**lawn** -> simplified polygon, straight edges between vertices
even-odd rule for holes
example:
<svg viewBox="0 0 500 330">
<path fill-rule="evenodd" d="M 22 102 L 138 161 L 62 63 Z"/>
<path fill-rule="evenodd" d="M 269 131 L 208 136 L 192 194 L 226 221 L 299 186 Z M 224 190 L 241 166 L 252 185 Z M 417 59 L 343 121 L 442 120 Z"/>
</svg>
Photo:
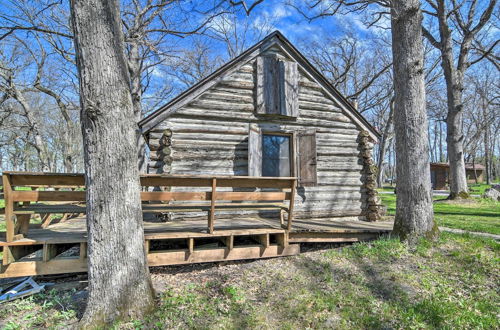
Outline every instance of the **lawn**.
<svg viewBox="0 0 500 330">
<path fill-rule="evenodd" d="M 483 184 L 469 184 L 469 190 L 470 194 L 474 194 L 483 195 L 486 189 L 491 188 L 491 185 Z"/>
<path fill-rule="evenodd" d="M 167 329 L 176 328 L 207 329 L 272 328 L 288 329 L 311 328 L 395 329 L 450 329 L 455 328 L 500 329 L 500 289 L 500 243 L 488 238 L 442 232 L 438 241 L 432 242 L 422 240 L 415 249 L 410 249 L 397 240 L 385 237 L 377 241 L 343 246 L 322 244 L 305 246 L 300 256 L 253 261 L 151 268 L 152 278 L 158 294 L 156 311 L 144 319 L 115 325 L 115 329 Z M 4 304 L 0 310 L 0 329 L 63 328 L 74 325 L 83 308 L 82 290 L 61 288 Z M 434 205 L 436 218 L 441 226 L 496 233 L 500 231 L 500 203 L 478 199 L 468 204 L 449 204 L 438 202 Z M 381 195 L 391 215 L 395 212 L 395 195 Z"/>
<path fill-rule="evenodd" d="M 439 226 L 459 229 L 477 232 L 482 232 L 500 235 L 500 202 L 478 198 L 472 198 L 467 202 L 455 204 L 450 204 L 444 201 L 442 196 L 435 196 L 434 207 L 435 218 Z M 388 206 L 388 215 L 394 215 L 396 206 L 396 195 L 386 194 L 380 194 L 383 203 Z"/>
<path fill-rule="evenodd" d="M 356 244 L 341 248 L 325 245 L 316 245 L 314 249 L 294 257 L 244 262 L 152 268 L 153 281 L 158 291 L 157 307 L 153 314 L 144 319 L 116 325 L 116 329 L 165 329 L 174 328 L 211 329 L 268 328 L 273 329 L 328 328 L 379 329 L 467 328 L 490 329 L 499 328 L 499 257 L 500 245 L 493 240 L 447 233 L 442 233 L 438 242 L 421 241 L 415 250 L 410 250 L 397 240 L 385 238 L 371 243 Z M 5 304 L 0 311 L 0 326 L 8 329 L 65 327 L 74 323 L 82 305 L 81 301 L 73 299 L 75 290 L 49 292 Z"/>
<path fill-rule="evenodd" d="M 483 195 L 485 190 L 492 187 L 490 186 L 492 185 L 482 184 L 470 184 L 468 185 L 469 189 L 469 193 L 471 194 L 478 195 Z M 395 188 L 395 186 L 391 186 L 387 185 L 377 189 L 378 191 L 389 192 L 394 192 Z"/>
</svg>

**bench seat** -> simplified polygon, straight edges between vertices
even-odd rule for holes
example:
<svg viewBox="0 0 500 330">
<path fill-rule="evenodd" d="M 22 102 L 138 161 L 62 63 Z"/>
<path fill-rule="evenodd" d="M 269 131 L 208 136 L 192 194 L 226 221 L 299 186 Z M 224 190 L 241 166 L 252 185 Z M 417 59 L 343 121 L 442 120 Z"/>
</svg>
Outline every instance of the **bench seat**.
<svg viewBox="0 0 500 330">
<path fill-rule="evenodd" d="M 58 204 L 54 205 L 48 204 L 40 204 L 38 203 L 21 206 L 17 206 L 13 209 L 15 214 L 45 214 L 86 213 L 86 207 L 82 205 L 70 204 Z M 144 213 L 182 212 L 190 212 L 209 211 L 212 205 L 208 204 L 153 204 L 143 203 L 142 208 Z M 216 203 L 217 210 L 226 209 L 264 210 L 288 210 L 288 206 L 282 203 Z"/>
</svg>

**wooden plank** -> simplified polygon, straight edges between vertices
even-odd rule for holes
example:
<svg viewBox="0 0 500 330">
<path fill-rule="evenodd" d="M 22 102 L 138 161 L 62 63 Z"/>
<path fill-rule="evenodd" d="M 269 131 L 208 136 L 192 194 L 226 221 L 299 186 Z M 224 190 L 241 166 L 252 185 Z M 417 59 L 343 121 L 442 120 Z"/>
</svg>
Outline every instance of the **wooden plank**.
<svg viewBox="0 0 500 330">
<path fill-rule="evenodd" d="M 58 259 L 53 259 L 47 262 L 39 261 L 21 261 L 12 263 L 6 266 L 3 266 L 0 272 L 0 278 L 41 275 L 60 274 L 68 273 L 85 272 L 87 271 L 87 261 L 76 258 L 56 258 Z"/>
<path fill-rule="evenodd" d="M 85 195 L 86 195 L 85 191 L 12 191 L 12 200 L 15 202 L 34 201 L 32 202 L 45 201 L 61 201 L 82 202 L 86 202 Z"/>
<path fill-rule="evenodd" d="M 189 261 L 186 260 L 186 252 L 184 251 L 163 252 L 151 253 L 148 256 L 148 266 L 159 266 L 181 264 L 223 261 L 232 260 L 255 259 L 294 255 L 299 254 L 300 250 L 300 246 L 295 244 L 283 248 L 276 245 L 272 245 L 262 251 L 261 246 L 238 247 L 234 247 L 228 255 L 226 248 L 221 248 L 201 250 L 197 250 L 195 249 Z"/>
<path fill-rule="evenodd" d="M 181 264 L 222 261 L 227 260 L 255 259 L 295 255 L 299 254 L 301 248 L 296 243 L 283 248 L 275 245 L 271 245 L 263 251 L 260 246 L 236 247 L 232 250 L 230 254 L 226 253 L 227 248 L 221 248 L 201 250 L 194 250 L 190 261 L 186 259 L 186 251 L 159 252 L 151 253 L 147 256 L 149 266 L 159 266 Z M 12 263 L 2 267 L 0 274 L 0 278 L 24 276 L 44 275 L 83 272 L 87 272 L 87 260 L 75 257 L 53 259 L 46 262 L 40 261 L 21 261 Z"/>
<path fill-rule="evenodd" d="M 15 186 L 65 186 L 63 187 L 70 186 L 84 186 L 85 182 L 84 175 L 79 173 L 72 174 L 60 173 L 35 173 L 13 172 L 9 172 L 12 179 L 12 185 Z"/>
<path fill-rule="evenodd" d="M 6 225 L 6 242 L 13 242 L 15 233 L 15 228 L 13 208 L 13 202 L 11 194 L 12 194 L 12 188 L 10 175 L 4 173 L 2 176 L 3 187 L 5 202 L 5 213 L 4 217 Z M 12 255 L 9 253 L 3 253 L 3 264 L 5 265 L 9 264 L 12 260 Z"/>
<path fill-rule="evenodd" d="M 141 200 L 144 201 L 185 201 L 194 200 L 207 201 L 211 200 L 211 192 L 141 192 Z"/>
<path fill-rule="evenodd" d="M 263 234 L 255 236 L 257 241 L 265 248 L 269 247 L 270 246 L 270 242 L 269 235 L 268 233 L 264 234 Z"/>
<path fill-rule="evenodd" d="M 47 262 L 52 259 L 57 255 L 57 246 L 53 244 L 44 244 L 43 247 L 42 261 Z"/>
<path fill-rule="evenodd" d="M 247 229 L 218 230 L 212 234 L 190 231 L 176 232 L 152 233 L 145 233 L 145 237 L 150 240 L 159 239 L 165 239 L 188 238 L 207 238 L 231 236 L 243 236 L 256 235 L 268 233 L 275 234 L 282 234 L 285 232 L 281 229 L 269 228 L 251 228 Z"/>
<path fill-rule="evenodd" d="M 299 164 L 299 177 L 301 186 L 315 186 L 317 183 L 317 163 L 316 140 L 316 131 L 305 131 L 298 134 Z"/>
<path fill-rule="evenodd" d="M 50 213 L 45 213 L 47 214 L 43 214 L 42 219 L 41 228 L 47 228 L 50 224 L 52 220 L 52 214 Z"/>
<path fill-rule="evenodd" d="M 276 234 L 276 240 L 279 246 L 283 248 L 285 248 L 288 246 L 289 246 L 288 238 L 288 234 L 286 233 L 282 233 L 284 234 Z"/>
<path fill-rule="evenodd" d="M 14 231 L 15 235 L 20 234 L 24 236 L 28 233 L 31 215 L 27 214 L 22 214 L 24 215 L 16 215 L 17 220 L 15 225 L 15 229 Z"/>
<path fill-rule="evenodd" d="M 264 82 L 264 61 L 262 56 L 258 56 L 256 60 L 256 84 L 255 88 L 256 94 L 256 114 L 266 114 L 266 105 L 264 95 L 264 89 L 265 91 Z"/>
<path fill-rule="evenodd" d="M 213 177 L 212 182 L 212 186 L 211 203 L 209 216 L 208 229 L 210 234 L 213 234 L 214 230 L 215 212 L 216 201 L 217 195 L 216 189 L 217 187 L 217 179 Z"/>
<path fill-rule="evenodd" d="M 80 260 L 82 260 L 86 259 L 88 255 L 87 248 L 87 242 L 81 242 L 80 245 L 80 249 L 79 256 Z"/>
<path fill-rule="evenodd" d="M 280 111 L 282 115 L 293 117 L 298 117 L 299 111 L 299 79 L 298 66 L 296 62 L 284 61 L 280 61 L 280 88 Z"/>
<path fill-rule="evenodd" d="M 271 201 L 288 200 L 291 198 L 291 194 L 286 192 L 219 192 L 216 199 L 219 200 L 247 201 Z"/>
<path fill-rule="evenodd" d="M 288 218 L 287 229 L 289 232 L 292 228 L 292 225 L 293 213 L 295 202 L 295 198 L 296 190 L 297 180 L 294 180 L 292 188 L 291 193 L 288 211 Z"/>
<path fill-rule="evenodd" d="M 189 254 L 192 254 L 194 250 L 194 238 L 190 237 L 189 239 L 188 237 L 188 248 Z"/>
<path fill-rule="evenodd" d="M 229 253 L 234 247 L 234 235 L 230 235 L 230 236 L 221 237 L 221 239 L 228 250 Z"/>
<path fill-rule="evenodd" d="M 259 127 L 254 124 L 249 124 L 248 143 L 248 174 L 251 176 L 256 176 L 260 177 L 262 174 L 262 142 L 261 131 Z"/>
</svg>

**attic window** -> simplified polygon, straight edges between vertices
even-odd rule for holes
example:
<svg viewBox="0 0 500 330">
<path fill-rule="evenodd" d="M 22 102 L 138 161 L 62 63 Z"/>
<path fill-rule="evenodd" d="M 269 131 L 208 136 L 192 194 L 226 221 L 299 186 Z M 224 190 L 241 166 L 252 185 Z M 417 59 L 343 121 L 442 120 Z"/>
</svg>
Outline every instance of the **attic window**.
<svg viewBox="0 0 500 330">
<path fill-rule="evenodd" d="M 257 113 L 263 115 L 274 115 L 290 117 L 298 117 L 298 72 L 297 63 L 283 60 L 275 56 L 264 56 L 257 58 L 257 64 L 256 105 Z"/>
</svg>

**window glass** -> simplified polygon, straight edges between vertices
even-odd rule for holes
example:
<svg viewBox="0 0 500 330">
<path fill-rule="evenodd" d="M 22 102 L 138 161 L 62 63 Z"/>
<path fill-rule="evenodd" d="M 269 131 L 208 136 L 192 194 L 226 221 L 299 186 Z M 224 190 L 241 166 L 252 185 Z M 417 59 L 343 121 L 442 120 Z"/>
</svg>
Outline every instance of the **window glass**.
<svg viewBox="0 0 500 330">
<path fill-rule="evenodd" d="M 284 176 L 290 176 L 290 137 L 281 135 L 263 134 L 262 137 L 262 175 L 275 177 Z"/>
</svg>

